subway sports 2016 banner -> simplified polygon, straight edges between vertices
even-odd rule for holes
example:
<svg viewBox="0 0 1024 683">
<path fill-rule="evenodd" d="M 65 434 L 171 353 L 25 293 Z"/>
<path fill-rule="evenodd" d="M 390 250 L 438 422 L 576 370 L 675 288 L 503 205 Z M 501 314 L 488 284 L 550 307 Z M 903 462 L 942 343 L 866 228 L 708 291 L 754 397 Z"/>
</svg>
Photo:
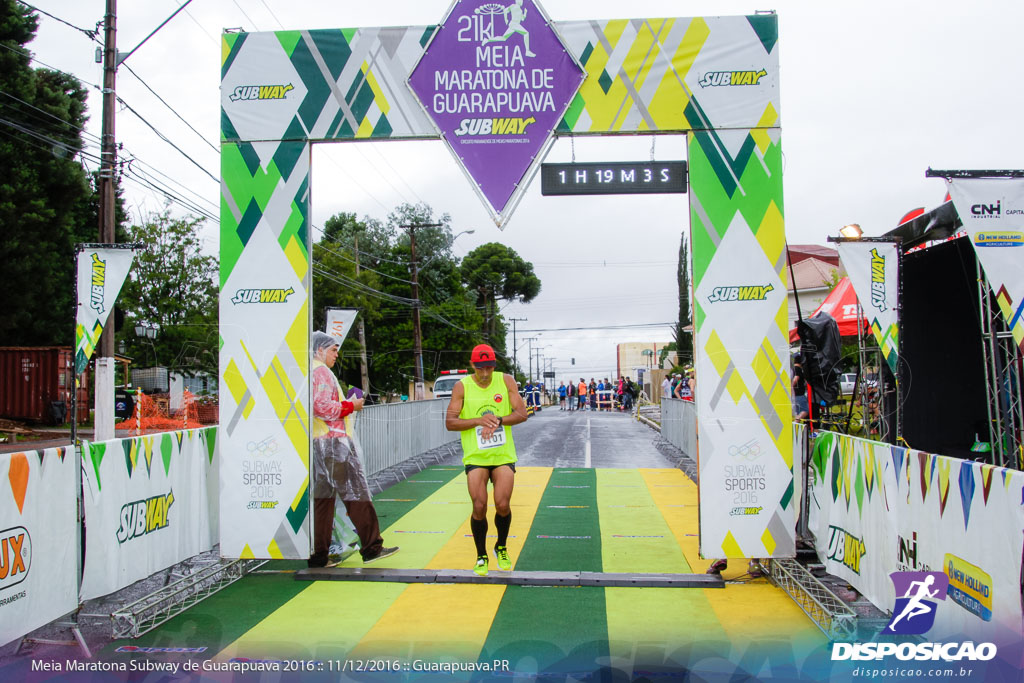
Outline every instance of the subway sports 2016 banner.
<svg viewBox="0 0 1024 683">
<path fill-rule="evenodd" d="M 899 247 L 896 243 L 876 242 L 843 241 L 837 243 L 839 256 L 853 286 L 864 315 L 869 323 L 878 345 L 892 372 L 896 372 L 898 360 L 898 323 Z"/>
<path fill-rule="evenodd" d="M 76 319 L 75 362 L 75 372 L 80 375 L 86 368 L 132 264 L 134 257 L 134 250 L 122 248 L 89 248 L 77 252 L 77 289 L 78 295 Z"/>
<path fill-rule="evenodd" d="M 784 302 L 778 28 L 776 15 L 682 18 L 649 18 L 537 23 L 542 15 L 539 0 L 508 1 L 502 12 L 478 2 L 455 3 L 473 12 L 453 11 L 455 43 L 474 43 L 497 76 L 478 76 L 476 49 L 470 56 L 429 64 L 445 109 L 452 97 L 455 109 L 499 91 L 483 78 L 525 81 L 543 112 L 561 114 L 554 131 L 541 133 L 540 117 L 503 110 L 466 112 L 451 135 L 476 138 L 491 123 L 473 163 L 485 173 L 502 164 L 503 150 L 526 142 L 493 143 L 501 129 L 509 140 L 550 143 L 550 135 L 595 134 L 606 135 L 690 131 L 691 208 L 695 273 L 721 273 L 737 244 L 749 273 L 765 274 L 756 282 L 712 281 L 737 298 L 697 305 L 697 358 L 727 360 L 719 375 L 713 362 L 697 377 L 703 462 L 716 486 L 701 502 L 711 506 L 701 522 L 712 525 L 710 556 L 792 554 L 794 523 L 788 365 Z M 225 556 L 305 558 L 309 550 L 309 288 L 310 142 L 329 140 L 438 138 L 441 134 L 422 104 L 407 82 L 437 30 L 436 25 L 222 34 L 221 376 L 223 441 L 222 552 Z M 510 178 L 487 177 L 495 203 L 511 198 Z M 562 39 L 569 56 L 550 55 L 554 42 L 533 42 L 550 29 Z M 572 88 L 574 64 L 583 69 L 584 79 L 561 110 L 564 87 Z M 754 328 L 743 336 L 730 332 L 749 311 Z M 727 495 L 732 502 L 723 512 L 709 501 Z M 750 298 L 751 288 L 760 288 L 766 299 Z"/>
<path fill-rule="evenodd" d="M 690 211 L 694 282 L 694 312 L 700 490 L 701 556 L 706 558 L 791 557 L 795 554 L 796 497 L 795 493 L 785 249 L 782 204 L 782 160 L 778 129 L 690 133 L 689 146 L 691 177 Z"/>
<path fill-rule="evenodd" d="M 78 604 L 77 583 L 78 524 L 76 518 L 76 456 L 70 447 L 0 454 L 0 647 L 38 628 L 75 610 Z"/>
<path fill-rule="evenodd" d="M 108 594 L 213 547 L 217 540 L 217 427 L 197 430 L 181 431 L 95 443 L 83 442 L 84 503 L 86 526 L 86 557 L 81 592 L 82 599 L 91 599 Z"/>
<path fill-rule="evenodd" d="M 949 193 L 991 286 L 1005 321 L 1018 347 L 1024 350 L 1024 179 L 996 178 L 963 179 L 956 178 L 947 181 Z"/>
</svg>

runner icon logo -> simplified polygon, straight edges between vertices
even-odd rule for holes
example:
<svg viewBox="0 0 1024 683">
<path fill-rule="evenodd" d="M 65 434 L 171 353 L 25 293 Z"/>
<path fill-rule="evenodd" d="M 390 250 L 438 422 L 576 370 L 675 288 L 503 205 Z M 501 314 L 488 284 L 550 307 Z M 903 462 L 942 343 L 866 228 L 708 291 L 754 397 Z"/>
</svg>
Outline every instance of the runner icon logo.
<svg viewBox="0 0 1024 683">
<path fill-rule="evenodd" d="M 920 635 L 926 633 L 934 624 L 937 602 L 946 598 L 949 581 L 948 576 L 942 572 L 894 572 L 889 575 L 895 587 L 896 598 L 892 617 L 884 632 L 907 635 Z"/>
</svg>

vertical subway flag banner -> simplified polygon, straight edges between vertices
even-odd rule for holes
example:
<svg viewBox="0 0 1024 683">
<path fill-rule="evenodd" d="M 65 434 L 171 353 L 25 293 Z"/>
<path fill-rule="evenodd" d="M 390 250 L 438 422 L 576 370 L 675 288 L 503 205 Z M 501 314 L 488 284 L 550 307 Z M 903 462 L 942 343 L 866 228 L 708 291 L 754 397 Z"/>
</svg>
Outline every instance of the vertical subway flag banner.
<svg viewBox="0 0 1024 683">
<path fill-rule="evenodd" d="M 584 72 L 567 49 L 538 4 L 531 0 L 503 0 L 499 3 L 476 0 L 457 0 L 431 39 L 408 82 L 500 228 L 514 208 L 550 145 L 552 134 L 584 79 Z"/>
<path fill-rule="evenodd" d="M 78 295 L 76 319 L 75 362 L 75 372 L 80 375 L 89 363 L 102 331 L 113 308 L 134 259 L 134 250 L 121 248 L 86 248 L 77 253 L 77 289 Z"/>
<path fill-rule="evenodd" d="M 1008 328 L 1019 348 L 1024 349 L 1024 178 L 987 178 L 969 179 L 955 178 L 947 181 L 950 196 L 984 270 Z"/>
<path fill-rule="evenodd" d="M 355 320 L 358 313 L 358 309 L 328 308 L 326 316 L 325 332 L 336 339 L 339 345 L 343 344 Z"/>
<path fill-rule="evenodd" d="M 456 1 L 441 26 L 378 27 L 223 34 L 221 71 L 222 143 L 220 375 L 222 388 L 222 553 L 226 556 L 305 557 L 308 552 L 309 364 L 310 144 L 315 141 L 430 139 L 443 135 L 499 224 L 506 220 L 554 135 L 624 135 L 689 132 L 692 242 L 697 287 L 736 291 L 736 301 L 696 301 L 697 353 L 706 372 L 698 374 L 702 469 L 715 484 L 702 499 L 702 550 L 714 557 L 792 555 L 795 518 L 785 303 L 777 16 L 773 14 L 725 17 L 615 19 L 549 23 L 536 0 Z M 279 446 L 268 464 L 247 455 L 269 439 Z M 729 265 L 733 249 L 747 271 Z M 765 297 L 754 301 L 752 286 Z"/>
<path fill-rule="evenodd" d="M 896 243 L 875 242 L 843 241 L 837 243 L 839 256 L 857 295 L 859 303 L 890 369 L 895 373 L 898 361 L 898 287 L 899 247 Z"/>
<path fill-rule="evenodd" d="M 76 609 L 78 603 L 76 574 L 78 546 L 76 479 L 77 458 L 70 447 L 0 454 L 0 647 Z"/>
</svg>

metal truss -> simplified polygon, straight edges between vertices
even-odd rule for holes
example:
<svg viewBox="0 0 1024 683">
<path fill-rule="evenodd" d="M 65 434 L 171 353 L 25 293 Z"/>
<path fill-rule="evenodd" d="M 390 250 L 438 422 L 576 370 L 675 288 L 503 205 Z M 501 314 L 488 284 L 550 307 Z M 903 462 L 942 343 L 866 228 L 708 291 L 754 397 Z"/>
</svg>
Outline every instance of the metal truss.
<svg viewBox="0 0 1024 683">
<path fill-rule="evenodd" d="M 111 614 L 112 639 L 137 638 L 157 627 L 246 575 L 264 564 L 266 560 L 234 560 L 209 565 L 155 591 Z"/>
<path fill-rule="evenodd" d="M 831 641 L 853 639 L 857 632 L 857 614 L 815 577 L 802 565 L 794 559 L 773 559 L 765 561 L 770 579 L 793 599 L 796 603 Z"/>
<path fill-rule="evenodd" d="M 979 260 L 978 271 L 981 334 L 982 338 L 991 447 L 990 464 L 1024 470 L 1024 400 L 1022 396 L 1022 382 L 1024 378 L 1024 361 L 994 297 Z"/>
</svg>

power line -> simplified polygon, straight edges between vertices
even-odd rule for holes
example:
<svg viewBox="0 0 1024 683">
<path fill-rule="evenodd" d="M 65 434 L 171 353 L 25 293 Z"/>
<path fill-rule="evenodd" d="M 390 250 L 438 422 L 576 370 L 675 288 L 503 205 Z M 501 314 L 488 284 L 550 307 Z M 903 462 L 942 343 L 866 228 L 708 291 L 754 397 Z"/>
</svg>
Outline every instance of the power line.
<svg viewBox="0 0 1024 683">
<path fill-rule="evenodd" d="M 124 67 L 152 94 L 163 104 L 181 121 L 212 149 L 219 154 L 221 150 L 208 140 L 186 120 L 185 120 L 175 108 L 168 103 L 154 90 L 127 64 L 123 64 Z"/>
<path fill-rule="evenodd" d="M 521 331 L 525 333 L 556 331 L 570 331 L 593 330 L 618 329 L 628 329 L 651 328 L 665 326 L 674 326 L 677 322 L 665 322 L 661 323 L 647 323 L 623 325 L 590 326 L 580 327 L 542 328 Z"/>
<path fill-rule="evenodd" d="M 168 138 L 119 96 L 116 97 L 118 101 L 156 134 L 161 139 L 171 146 L 200 170 L 207 175 L 210 179 L 219 184 L 220 180 L 208 171 L 205 168 Z"/>
<path fill-rule="evenodd" d="M 99 34 L 99 30 L 97 29 L 90 30 L 81 28 L 61 18 L 44 11 L 22 0 L 17 0 L 23 5 L 27 7 L 31 10 L 37 12 L 63 24 L 84 34 L 95 42 L 100 42 L 98 38 Z"/>
</svg>

